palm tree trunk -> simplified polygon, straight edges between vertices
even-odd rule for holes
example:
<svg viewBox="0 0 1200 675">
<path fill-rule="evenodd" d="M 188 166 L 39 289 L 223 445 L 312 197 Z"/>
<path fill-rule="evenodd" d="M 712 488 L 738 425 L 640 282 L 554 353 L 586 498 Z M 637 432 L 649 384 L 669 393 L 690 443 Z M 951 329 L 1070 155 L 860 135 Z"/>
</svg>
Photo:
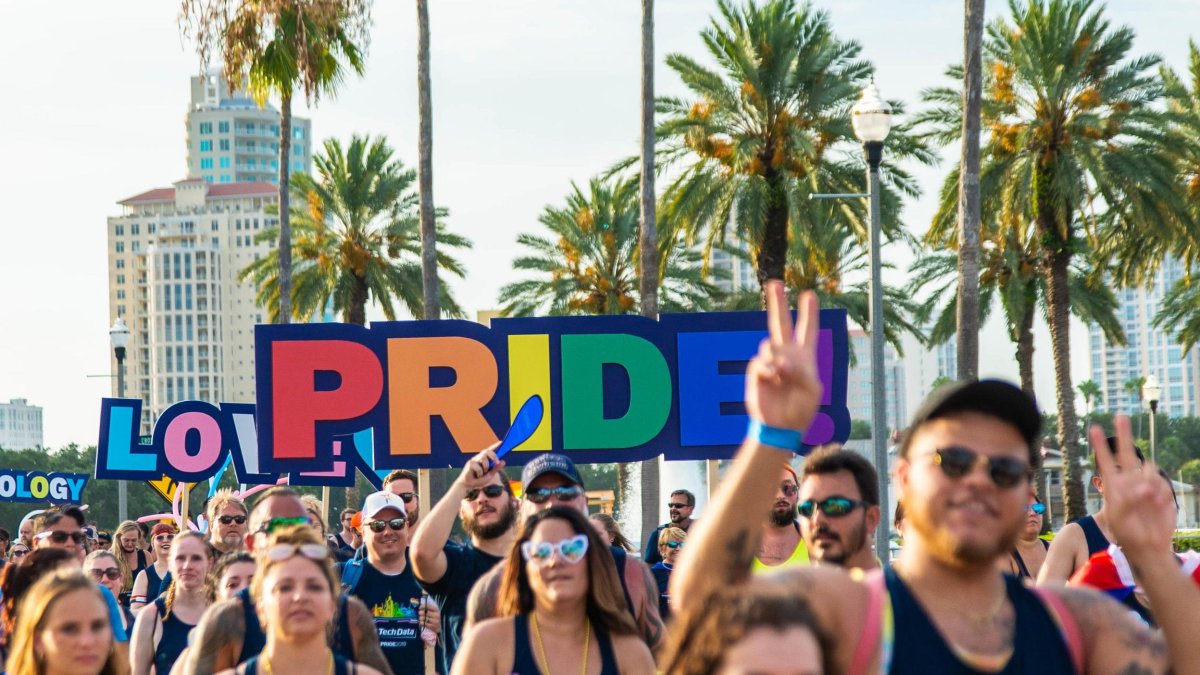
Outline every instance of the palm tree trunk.
<svg viewBox="0 0 1200 675">
<path fill-rule="evenodd" d="M 419 127 L 418 182 L 420 224 L 422 247 L 422 265 L 424 320 L 440 319 L 439 282 L 437 275 L 436 226 L 432 188 L 432 128 L 430 62 L 430 31 L 428 9 L 428 0 L 417 0 L 418 28 L 418 107 Z"/>
<path fill-rule="evenodd" d="M 775 170 L 768 170 L 764 177 L 769 187 L 769 203 L 767 209 L 765 226 L 757 260 L 757 277 L 762 289 L 768 280 L 783 280 L 785 271 L 788 246 L 788 213 L 787 200 L 782 177 Z M 765 296 L 763 296 L 763 306 L 765 309 Z"/>
<path fill-rule="evenodd" d="M 1016 349 L 1016 358 L 1018 365 L 1021 389 L 1030 396 L 1034 396 L 1033 364 L 1034 348 L 1033 326 L 1035 314 L 1035 305 L 1030 303 L 1025 305 L 1021 319 L 1016 329 L 1015 343 Z M 1036 297 L 1030 299 L 1036 303 Z"/>
<path fill-rule="evenodd" d="M 654 125 L 654 28 L 653 20 L 654 0 L 642 0 L 642 106 L 641 115 L 642 147 L 640 189 L 641 213 L 640 250 L 640 307 L 642 315 L 653 320 L 658 318 L 658 254 L 656 236 L 656 215 L 654 157 L 655 130 Z M 658 457 L 642 462 L 641 470 L 640 491 L 642 505 L 640 541 L 645 541 L 651 531 L 657 526 L 660 481 Z"/>
<path fill-rule="evenodd" d="M 1069 323 L 1070 319 L 1070 302 L 1068 286 L 1068 273 L 1071 253 L 1063 247 L 1055 250 L 1049 255 L 1049 267 L 1047 275 L 1047 302 L 1049 310 L 1049 324 L 1055 370 L 1058 436 L 1065 466 L 1064 497 L 1065 517 L 1067 522 L 1073 521 L 1085 515 L 1087 510 L 1084 495 L 1080 462 L 1082 457 L 1070 369 Z"/>
<path fill-rule="evenodd" d="M 975 379 L 978 372 L 979 291 L 980 161 L 981 94 L 982 88 L 981 63 L 981 48 L 985 0 L 964 0 L 964 51 L 962 144 L 960 162 L 958 216 L 958 291 L 956 336 L 957 350 L 957 376 L 959 380 Z"/>
<path fill-rule="evenodd" d="M 278 322 L 282 324 L 290 323 L 291 314 L 292 262 L 289 200 L 291 139 L 292 134 L 291 113 L 292 94 L 290 90 L 284 90 L 281 99 L 279 174 L 279 241 L 278 246 L 279 272 L 278 276 L 279 296 L 279 313 Z"/>
<path fill-rule="evenodd" d="M 345 315 L 346 323 L 362 326 L 366 326 L 366 306 L 369 300 L 369 288 L 365 279 L 361 277 L 356 277 L 350 303 Z M 355 470 L 354 485 L 345 488 L 345 496 L 346 504 L 358 509 L 361 505 L 359 485 L 362 479 Z"/>
</svg>

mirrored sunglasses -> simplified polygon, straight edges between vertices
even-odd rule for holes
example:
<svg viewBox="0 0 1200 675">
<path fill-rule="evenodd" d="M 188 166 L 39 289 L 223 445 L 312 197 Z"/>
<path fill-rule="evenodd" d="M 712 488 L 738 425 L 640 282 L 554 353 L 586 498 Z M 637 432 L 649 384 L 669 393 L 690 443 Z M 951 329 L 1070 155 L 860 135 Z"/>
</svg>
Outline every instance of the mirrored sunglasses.
<svg viewBox="0 0 1200 675">
<path fill-rule="evenodd" d="M 1046 511 L 1046 506 L 1042 503 L 1034 503 L 1029 505 L 1027 511 L 1031 512 L 1037 515 L 1044 515 Z"/>
<path fill-rule="evenodd" d="M 674 550 L 683 548 L 685 542 L 681 541 L 669 541 L 664 544 L 669 549 Z"/>
<path fill-rule="evenodd" d="M 798 505 L 797 510 L 802 517 L 811 518 L 818 509 L 827 516 L 836 517 L 846 515 L 861 506 L 866 506 L 866 502 L 838 496 L 834 496 L 820 501 L 806 500 Z"/>
<path fill-rule="evenodd" d="M 582 493 L 582 489 L 578 486 L 561 486 L 554 488 L 541 488 L 530 490 L 525 493 L 525 497 L 535 504 L 541 504 L 547 502 L 552 497 L 561 502 L 568 502 L 577 499 Z"/>
<path fill-rule="evenodd" d="M 587 535 L 581 534 L 553 543 L 544 541 L 540 542 L 527 541 L 522 544 L 521 549 L 523 558 L 527 561 L 543 564 L 549 562 L 556 552 L 562 560 L 570 564 L 576 564 L 584 558 L 588 549 L 588 540 Z"/>
<path fill-rule="evenodd" d="M 380 533 L 389 527 L 393 530 L 397 531 L 401 530 L 406 526 L 407 522 L 405 518 L 396 518 L 385 521 L 383 520 L 373 520 L 368 522 L 367 525 L 373 532 Z"/>
</svg>

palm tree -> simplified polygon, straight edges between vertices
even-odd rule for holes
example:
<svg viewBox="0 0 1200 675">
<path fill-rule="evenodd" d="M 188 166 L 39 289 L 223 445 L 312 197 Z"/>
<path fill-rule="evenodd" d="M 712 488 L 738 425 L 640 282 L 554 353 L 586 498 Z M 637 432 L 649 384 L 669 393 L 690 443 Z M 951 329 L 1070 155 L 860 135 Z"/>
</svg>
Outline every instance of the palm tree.
<svg viewBox="0 0 1200 675">
<path fill-rule="evenodd" d="M 1089 379 L 1080 383 L 1077 387 L 1078 390 L 1085 400 L 1085 406 L 1089 414 L 1094 412 L 1094 403 L 1099 404 L 1103 402 L 1103 392 L 1099 384 L 1093 380 Z"/>
<path fill-rule="evenodd" d="M 347 66 L 360 76 L 364 70 L 363 58 L 370 25 L 370 0 L 276 0 L 270 3 L 247 0 L 182 0 L 180 21 L 184 34 L 195 39 L 201 62 L 207 64 L 214 53 L 219 53 L 223 62 L 224 75 L 231 90 L 248 83 L 248 91 L 262 107 L 272 94 L 280 97 L 279 189 L 278 282 L 281 287 L 279 320 L 286 324 L 291 316 L 291 211 L 289 202 L 292 140 L 291 111 L 293 96 L 297 89 L 302 90 L 310 104 L 333 92 L 344 76 Z"/>
<path fill-rule="evenodd" d="M 1154 268 L 1164 248 L 1190 229 L 1176 193 L 1168 117 L 1155 107 L 1162 90 L 1161 79 L 1152 72 L 1159 60 L 1154 57 L 1129 58 L 1134 32 L 1124 27 L 1112 28 L 1092 0 L 1009 0 L 1010 16 L 990 24 L 984 46 L 985 62 L 991 66 L 984 86 L 983 123 L 990 133 L 982 154 L 981 195 L 995 190 L 1010 213 L 1031 213 L 1042 255 L 1038 272 L 1044 279 L 1055 368 L 1058 438 L 1067 468 L 1066 517 L 1070 521 L 1085 514 L 1080 466 L 1081 446 L 1070 372 L 1069 320 L 1071 309 L 1070 272 L 1076 253 L 1090 245 L 1121 251 L 1115 278 L 1123 282 Z M 936 138 L 951 141 L 961 130 L 961 108 L 955 91 L 944 89 L 929 91 L 926 99 L 942 104 L 922 117 L 934 123 Z"/>
<path fill-rule="evenodd" d="M 641 67 L 642 85 L 641 128 L 642 136 L 640 182 L 641 227 L 640 232 L 640 293 L 641 315 L 654 320 L 658 315 L 658 250 L 656 240 L 657 224 L 654 161 L 654 0 L 642 0 L 642 58 Z M 659 459 L 653 458 L 641 463 L 640 487 L 642 520 L 640 541 L 645 541 L 649 533 L 656 527 L 660 501 Z M 627 468 L 622 466 L 619 471 L 624 479 L 619 483 L 622 489 L 627 488 Z"/>
<path fill-rule="evenodd" d="M 1136 399 L 1137 403 L 1137 408 L 1140 412 L 1143 400 L 1143 395 L 1142 391 L 1146 380 L 1145 376 L 1132 377 L 1125 381 L 1123 385 L 1123 390 L 1130 395 L 1130 399 Z"/>
<path fill-rule="evenodd" d="M 355 136 L 345 150 L 337 139 L 325 140 L 322 153 L 313 159 L 318 175 L 297 174 L 290 188 L 299 207 L 292 212 L 296 234 L 292 248 L 294 281 L 292 293 L 294 319 L 308 320 L 332 307 L 347 323 L 366 325 L 366 304 L 376 302 L 390 321 L 397 317 L 397 301 L 413 316 L 422 316 L 423 300 L 417 196 L 412 189 L 417 175 L 395 159 L 384 138 Z M 257 303 L 268 308 L 273 320 L 282 310 L 282 286 L 279 282 L 277 253 L 273 252 L 242 270 L 239 279 L 257 284 Z M 464 271 L 459 262 L 447 254 L 439 255 L 439 268 L 462 278 Z M 443 242 L 454 248 L 470 248 L 470 241 L 442 229 Z M 463 312 L 445 289 L 440 299 L 453 315 L 461 317 Z M 263 239 L 274 237 L 273 227 L 258 236 Z"/>
<path fill-rule="evenodd" d="M 982 78 L 982 37 L 984 21 L 985 0 L 964 0 L 964 64 L 962 83 L 962 132 L 958 210 L 957 265 L 959 273 L 958 277 L 956 330 L 957 348 L 957 374 L 959 380 L 968 380 L 977 377 L 979 354 L 978 340 L 980 299 L 979 295 L 980 239 L 980 194 L 979 190 Z"/>
<path fill-rule="evenodd" d="M 864 160 L 850 124 L 849 108 L 871 76 L 872 66 L 859 58 L 860 45 L 836 38 L 828 15 L 791 0 L 773 0 L 734 7 L 733 0 L 717 0 L 718 14 L 701 36 L 718 69 L 713 70 L 682 54 L 668 55 L 667 62 L 691 92 L 693 99 L 659 98 L 656 160 L 660 171 L 677 169 L 676 177 L 666 188 L 661 207 L 687 242 L 705 240 L 705 256 L 732 238 L 752 243 L 759 282 L 784 277 L 789 232 L 817 226 L 800 220 L 809 194 L 819 191 L 861 192 Z M 892 165 L 886 175 L 889 190 L 882 196 L 885 234 L 900 236 L 898 192 L 914 196 L 917 190 L 914 180 Z M 936 158 L 900 124 L 889 137 L 888 148 L 896 158 L 914 157 L 929 164 Z M 865 242 L 869 225 L 864 202 L 846 201 L 837 209 L 837 223 Z M 614 172 L 632 165 L 636 157 L 615 166 Z M 728 237 L 731 224 L 737 237 Z M 893 101 L 893 111 L 903 107 Z"/>
<path fill-rule="evenodd" d="M 601 179 L 592 179 L 586 193 L 575 185 L 562 207 L 547 206 L 538 221 L 547 229 L 546 235 L 519 234 L 517 242 L 529 252 L 514 261 L 513 268 L 533 273 L 533 277 L 508 284 L 501 289 L 499 299 L 506 316 L 631 314 L 637 312 L 639 296 L 639 184 L 635 178 L 608 183 Z M 660 270 L 659 289 L 662 309 L 669 312 L 700 311 L 710 308 L 719 291 L 708 279 L 698 252 L 668 241 L 659 248 L 658 266 Z"/>
</svg>

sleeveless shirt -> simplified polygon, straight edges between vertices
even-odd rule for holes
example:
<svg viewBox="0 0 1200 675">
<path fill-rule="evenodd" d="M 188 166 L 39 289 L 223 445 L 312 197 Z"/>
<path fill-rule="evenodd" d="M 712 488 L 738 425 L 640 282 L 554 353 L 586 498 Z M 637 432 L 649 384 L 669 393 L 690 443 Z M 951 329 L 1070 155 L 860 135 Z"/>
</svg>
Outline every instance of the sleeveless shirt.
<svg viewBox="0 0 1200 675">
<path fill-rule="evenodd" d="M 340 655 L 334 654 L 334 668 L 333 672 L 339 675 L 355 675 L 357 672 L 357 664 L 352 661 L 347 660 Z M 244 675 L 257 675 L 257 671 L 259 656 L 254 656 L 245 662 Z"/>
<path fill-rule="evenodd" d="M 512 675 L 544 675 L 541 670 L 531 644 L 531 633 L 527 614 L 522 614 L 514 617 L 515 634 L 514 639 L 514 659 L 512 669 Z M 601 675 L 620 675 L 609 633 L 598 626 L 593 626 L 601 656 Z"/>
<path fill-rule="evenodd" d="M 162 629 L 162 635 L 154 653 L 155 673 L 169 673 L 173 665 L 187 645 L 188 635 L 195 625 L 185 623 L 173 612 L 168 614 L 164 598 L 155 598 L 154 603 Z"/>
<path fill-rule="evenodd" d="M 808 551 L 803 539 L 800 538 L 796 548 L 790 556 L 786 560 L 775 566 L 771 566 L 764 563 L 755 556 L 752 560 L 751 570 L 752 574 L 757 574 L 797 567 L 801 567 L 810 565 L 810 560 Z M 798 534 L 799 532 L 799 526 L 797 522 L 793 521 L 793 526 Z"/>
<path fill-rule="evenodd" d="M 266 636 L 260 623 L 253 600 L 250 596 L 249 588 L 244 588 L 236 596 L 242 603 L 245 626 L 242 649 L 238 657 L 238 663 L 243 663 L 258 655 L 266 647 Z M 330 646 L 335 655 L 352 662 L 354 658 L 354 646 L 349 626 L 347 596 L 343 594 L 339 596 L 337 619 L 338 623 L 333 642 Z"/>
</svg>

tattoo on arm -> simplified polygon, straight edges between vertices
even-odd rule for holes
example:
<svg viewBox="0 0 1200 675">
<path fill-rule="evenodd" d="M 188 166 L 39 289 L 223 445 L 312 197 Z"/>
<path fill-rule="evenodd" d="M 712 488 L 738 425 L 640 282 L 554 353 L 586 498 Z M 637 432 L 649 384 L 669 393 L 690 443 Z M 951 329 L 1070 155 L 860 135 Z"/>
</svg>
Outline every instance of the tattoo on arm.
<svg viewBox="0 0 1200 675">
<path fill-rule="evenodd" d="M 1066 588 L 1062 596 L 1083 633 L 1089 654 L 1089 662 L 1121 662 L 1128 659 L 1128 664 L 1116 672 L 1120 675 L 1153 675 L 1168 672 L 1169 656 L 1163 637 L 1131 617 L 1126 609 L 1108 597 L 1089 589 Z M 1113 649 L 1119 649 L 1120 653 L 1114 653 Z"/>
<path fill-rule="evenodd" d="M 392 675 L 392 671 L 379 643 L 378 634 L 372 617 L 365 605 L 357 597 L 349 597 L 347 604 L 348 619 L 354 639 L 354 658 L 357 663 L 375 668 L 385 675 Z"/>
</svg>

